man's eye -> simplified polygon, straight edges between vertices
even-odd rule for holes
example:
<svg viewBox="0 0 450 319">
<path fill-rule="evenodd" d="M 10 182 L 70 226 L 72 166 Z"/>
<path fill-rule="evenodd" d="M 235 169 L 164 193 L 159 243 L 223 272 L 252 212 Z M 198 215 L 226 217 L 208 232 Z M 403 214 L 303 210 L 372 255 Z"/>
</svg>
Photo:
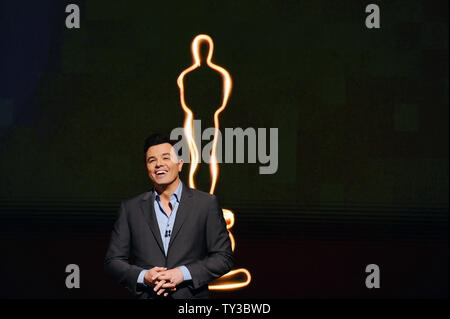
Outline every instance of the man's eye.
<svg viewBox="0 0 450 319">
<path fill-rule="evenodd" d="M 171 157 L 165 157 L 162 159 L 167 160 L 171 159 L 169 158 Z"/>
</svg>

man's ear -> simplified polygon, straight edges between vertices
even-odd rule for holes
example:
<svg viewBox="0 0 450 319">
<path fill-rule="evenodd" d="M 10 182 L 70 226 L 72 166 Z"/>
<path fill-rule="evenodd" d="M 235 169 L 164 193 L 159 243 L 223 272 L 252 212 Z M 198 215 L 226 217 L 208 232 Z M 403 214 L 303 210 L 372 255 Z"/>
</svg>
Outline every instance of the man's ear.
<svg viewBox="0 0 450 319">
<path fill-rule="evenodd" d="M 181 172 L 183 164 L 184 164 L 184 162 L 181 158 L 178 163 L 178 171 Z"/>
</svg>

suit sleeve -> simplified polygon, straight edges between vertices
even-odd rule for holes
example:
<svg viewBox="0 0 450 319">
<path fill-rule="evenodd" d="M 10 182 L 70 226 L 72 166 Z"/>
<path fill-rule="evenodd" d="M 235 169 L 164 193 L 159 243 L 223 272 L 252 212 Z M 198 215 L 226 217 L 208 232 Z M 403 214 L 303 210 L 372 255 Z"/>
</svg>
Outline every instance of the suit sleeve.
<svg viewBox="0 0 450 319">
<path fill-rule="evenodd" d="M 231 247 L 231 243 L 222 210 L 217 199 L 214 195 L 210 204 L 207 217 L 206 226 L 206 238 L 207 256 L 203 259 L 187 265 L 186 266 L 191 274 L 194 288 L 195 289 L 205 285 L 230 271 L 234 263 L 234 257 Z"/>
<path fill-rule="evenodd" d="M 139 295 L 142 291 L 138 291 L 137 280 L 140 273 L 143 269 L 134 265 L 130 264 L 129 260 L 130 252 L 131 240 L 128 219 L 128 213 L 123 202 L 118 212 L 118 216 L 113 228 L 109 246 L 104 261 L 104 270 L 107 275 L 130 291 L 135 295 Z"/>
</svg>

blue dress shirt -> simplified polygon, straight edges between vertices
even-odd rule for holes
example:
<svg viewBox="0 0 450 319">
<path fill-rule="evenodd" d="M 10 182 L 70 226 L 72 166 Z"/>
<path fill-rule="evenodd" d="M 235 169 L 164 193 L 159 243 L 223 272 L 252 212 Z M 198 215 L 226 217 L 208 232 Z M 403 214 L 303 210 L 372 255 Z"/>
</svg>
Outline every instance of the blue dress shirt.
<svg viewBox="0 0 450 319">
<path fill-rule="evenodd" d="M 169 201 L 172 208 L 172 212 L 168 216 L 162 207 L 160 195 L 154 189 L 154 209 L 158 223 L 159 228 L 164 248 L 165 255 L 167 256 L 168 248 L 177 212 L 181 197 L 182 191 L 182 182 L 180 181 L 178 186 L 174 193 L 170 197 Z M 182 271 L 184 280 L 191 280 L 192 278 L 190 272 L 185 265 L 177 267 Z M 149 270 L 142 270 L 138 277 L 137 283 L 145 285 L 144 280 L 145 273 Z"/>
</svg>

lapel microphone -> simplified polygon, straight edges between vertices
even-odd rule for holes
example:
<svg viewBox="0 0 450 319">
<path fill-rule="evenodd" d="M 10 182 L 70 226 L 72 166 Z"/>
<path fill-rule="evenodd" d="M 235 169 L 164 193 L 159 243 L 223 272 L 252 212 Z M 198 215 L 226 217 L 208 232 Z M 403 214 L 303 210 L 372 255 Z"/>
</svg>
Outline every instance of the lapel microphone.
<svg viewBox="0 0 450 319">
<path fill-rule="evenodd" d="M 165 233 L 165 237 L 170 237 L 171 235 L 171 230 L 166 230 Z"/>
</svg>

